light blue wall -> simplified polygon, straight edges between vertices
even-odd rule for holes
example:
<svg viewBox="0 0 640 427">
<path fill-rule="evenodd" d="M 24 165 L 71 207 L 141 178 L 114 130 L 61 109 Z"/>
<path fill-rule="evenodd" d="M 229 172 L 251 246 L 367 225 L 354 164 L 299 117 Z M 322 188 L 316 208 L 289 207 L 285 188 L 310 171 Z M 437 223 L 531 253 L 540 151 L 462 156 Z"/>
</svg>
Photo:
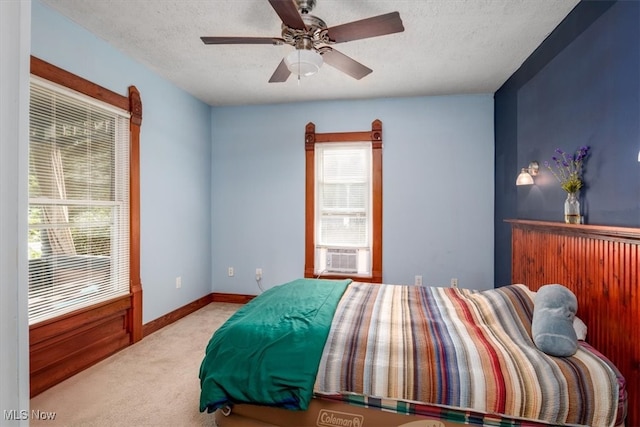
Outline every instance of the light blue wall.
<svg viewBox="0 0 640 427">
<path fill-rule="evenodd" d="M 31 3 L 23 0 L 2 0 L 0 4 L 0 299 L 0 378 L 0 409 L 3 413 L 0 423 L 4 426 L 29 426 L 29 420 L 7 420 L 6 411 L 23 411 L 29 409 L 29 331 L 27 301 L 28 297 L 27 280 L 27 259 L 19 255 L 27 253 L 27 222 L 28 202 L 27 198 L 28 166 L 29 74 L 30 28 Z"/>
<path fill-rule="evenodd" d="M 304 182 L 305 176 L 304 127 L 310 121 L 315 123 L 317 133 L 370 130 L 372 120 L 377 118 L 383 121 L 383 280 L 388 283 L 414 283 L 414 275 L 422 275 L 424 285 L 449 285 L 451 277 L 457 277 L 461 287 L 484 289 L 493 288 L 494 137 L 492 94 L 391 99 L 212 108 L 212 274 L 214 291 L 255 295 L 260 292 L 254 278 L 256 267 L 263 268 L 263 286 L 267 288 L 302 276 L 304 267 Z M 227 267 L 234 267 L 235 276 L 227 276 Z"/>
<path fill-rule="evenodd" d="M 143 119 L 141 131 L 141 277 L 143 285 L 143 323 L 148 322 L 197 299 L 211 292 L 210 260 L 211 256 L 211 191 L 211 134 L 210 107 L 160 77 L 84 29 L 38 1 L 33 1 L 32 14 L 32 54 L 46 61 L 125 96 L 130 85 L 135 85 L 140 92 L 143 105 Z M 175 281 L 179 275 L 182 279 L 182 289 L 176 289 Z"/>
</svg>

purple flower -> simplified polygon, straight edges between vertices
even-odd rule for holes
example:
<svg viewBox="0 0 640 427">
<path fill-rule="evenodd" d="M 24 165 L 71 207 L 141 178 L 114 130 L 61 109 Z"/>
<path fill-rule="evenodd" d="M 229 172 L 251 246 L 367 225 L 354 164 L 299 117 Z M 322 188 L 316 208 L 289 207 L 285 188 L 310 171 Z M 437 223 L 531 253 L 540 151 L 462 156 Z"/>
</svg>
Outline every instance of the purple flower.
<svg viewBox="0 0 640 427">
<path fill-rule="evenodd" d="M 560 183 L 562 188 L 568 192 L 573 192 L 577 191 L 583 186 L 582 175 L 583 164 L 588 155 L 590 147 L 586 146 L 582 146 L 572 154 L 565 152 L 559 148 L 554 151 L 560 156 L 554 156 L 550 159 L 555 163 L 555 168 L 548 162 L 544 162 L 545 167 L 549 169 Z"/>
</svg>

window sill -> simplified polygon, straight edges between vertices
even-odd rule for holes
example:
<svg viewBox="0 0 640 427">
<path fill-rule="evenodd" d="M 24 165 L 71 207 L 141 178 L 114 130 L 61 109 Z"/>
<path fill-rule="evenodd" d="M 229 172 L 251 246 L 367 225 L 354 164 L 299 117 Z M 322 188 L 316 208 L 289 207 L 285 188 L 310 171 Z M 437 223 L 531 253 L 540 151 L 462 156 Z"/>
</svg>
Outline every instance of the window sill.
<svg viewBox="0 0 640 427">
<path fill-rule="evenodd" d="M 353 281 L 369 283 L 377 283 L 371 275 L 346 274 L 332 273 L 324 273 L 319 275 L 305 275 L 305 278 L 326 279 L 340 280 L 345 279 L 352 279 Z"/>
</svg>

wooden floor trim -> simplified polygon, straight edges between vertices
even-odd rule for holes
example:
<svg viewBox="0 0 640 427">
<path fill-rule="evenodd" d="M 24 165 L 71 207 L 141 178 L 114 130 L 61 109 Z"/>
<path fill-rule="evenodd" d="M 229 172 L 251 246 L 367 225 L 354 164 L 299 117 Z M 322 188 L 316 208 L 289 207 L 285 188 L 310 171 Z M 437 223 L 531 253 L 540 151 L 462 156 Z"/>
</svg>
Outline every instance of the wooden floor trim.
<svg viewBox="0 0 640 427">
<path fill-rule="evenodd" d="M 235 294 L 227 293 L 212 293 L 213 302 L 224 302 L 229 303 L 246 304 L 257 296 L 254 295 Z"/>
<path fill-rule="evenodd" d="M 143 336 L 147 336 L 176 321 L 204 307 L 213 301 L 213 294 L 209 294 L 162 316 L 143 325 Z"/>
<path fill-rule="evenodd" d="M 218 293 L 214 292 L 177 309 L 143 325 L 143 336 L 147 336 L 204 307 L 212 302 L 220 302 L 245 304 L 257 296 L 251 295 L 224 293 Z"/>
</svg>

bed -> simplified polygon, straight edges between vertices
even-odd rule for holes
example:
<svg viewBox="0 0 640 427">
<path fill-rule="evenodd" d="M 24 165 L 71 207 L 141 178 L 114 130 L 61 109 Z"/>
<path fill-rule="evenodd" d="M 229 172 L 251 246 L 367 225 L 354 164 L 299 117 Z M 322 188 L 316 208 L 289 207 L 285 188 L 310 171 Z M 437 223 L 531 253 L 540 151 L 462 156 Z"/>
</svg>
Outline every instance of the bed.
<svg viewBox="0 0 640 427">
<path fill-rule="evenodd" d="M 485 291 L 475 291 L 463 289 L 361 283 L 344 280 L 299 279 L 270 289 L 241 308 L 211 337 L 200 370 L 201 392 L 200 411 L 214 412 L 219 426 L 245 425 L 318 426 L 449 426 L 465 424 L 507 426 L 572 425 L 608 426 L 623 425 L 626 411 L 625 380 L 613 363 L 584 341 L 580 341 L 576 353 L 569 357 L 549 356 L 537 348 L 531 337 L 535 293 L 523 285 L 511 285 Z"/>
</svg>

